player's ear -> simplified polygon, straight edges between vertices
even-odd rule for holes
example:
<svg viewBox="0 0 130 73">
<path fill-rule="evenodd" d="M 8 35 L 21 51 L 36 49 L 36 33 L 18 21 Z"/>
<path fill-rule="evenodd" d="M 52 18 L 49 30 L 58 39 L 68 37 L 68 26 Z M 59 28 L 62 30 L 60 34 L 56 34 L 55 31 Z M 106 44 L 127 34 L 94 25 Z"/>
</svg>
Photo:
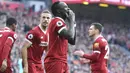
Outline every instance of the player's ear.
<svg viewBox="0 0 130 73">
<path fill-rule="evenodd" d="M 100 33 L 98 29 L 96 29 L 96 33 Z"/>
</svg>

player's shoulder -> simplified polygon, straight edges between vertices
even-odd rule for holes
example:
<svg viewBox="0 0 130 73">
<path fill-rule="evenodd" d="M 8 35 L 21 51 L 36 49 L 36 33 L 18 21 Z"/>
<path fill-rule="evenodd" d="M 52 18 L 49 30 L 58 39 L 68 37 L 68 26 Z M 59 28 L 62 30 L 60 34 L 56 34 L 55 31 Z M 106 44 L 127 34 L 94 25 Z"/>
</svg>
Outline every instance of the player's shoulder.
<svg viewBox="0 0 130 73">
<path fill-rule="evenodd" d="M 36 26 L 30 30 L 26 35 L 27 38 L 29 39 L 33 39 L 34 37 L 38 37 L 39 35 L 39 26 Z"/>
<path fill-rule="evenodd" d="M 58 21 L 60 21 L 64 22 L 64 20 L 60 17 L 56 17 L 54 18 Z"/>
<path fill-rule="evenodd" d="M 49 27 L 53 27 L 58 26 L 59 27 L 65 24 L 64 20 L 62 18 L 58 17 L 54 17 L 51 21 L 51 24 L 50 22 Z"/>
<path fill-rule="evenodd" d="M 10 29 L 4 29 L 4 32 L 6 32 L 10 34 L 11 35 L 17 34 L 16 33 L 16 32 Z"/>
<path fill-rule="evenodd" d="M 39 26 L 34 26 L 36 27 L 32 28 L 32 31 L 37 31 L 39 28 Z"/>
<path fill-rule="evenodd" d="M 107 43 L 107 41 L 103 36 L 99 36 L 95 42 L 96 43 L 102 44 L 103 43 Z"/>
<path fill-rule="evenodd" d="M 103 37 L 100 39 L 101 43 L 107 43 L 107 40 Z"/>
<path fill-rule="evenodd" d="M 15 40 L 17 37 L 17 36 L 16 32 L 12 31 L 10 31 L 10 36 L 14 38 Z"/>
<path fill-rule="evenodd" d="M 16 34 L 16 32 L 12 31 L 9 32 L 12 34 Z"/>
<path fill-rule="evenodd" d="M 104 37 L 100 37 L 94 42 L 93 46 L 96 47 L 103 47 L 107 44 L 108 44 L 106 39 Z"/>
<path fill-rule="evenodd" d="M 52 20 L 53 24 L 54 23 L 61 21 L 59 22 L 64 22 L 64 20 L 60 17 L 54 17 Z"/>
</svg>

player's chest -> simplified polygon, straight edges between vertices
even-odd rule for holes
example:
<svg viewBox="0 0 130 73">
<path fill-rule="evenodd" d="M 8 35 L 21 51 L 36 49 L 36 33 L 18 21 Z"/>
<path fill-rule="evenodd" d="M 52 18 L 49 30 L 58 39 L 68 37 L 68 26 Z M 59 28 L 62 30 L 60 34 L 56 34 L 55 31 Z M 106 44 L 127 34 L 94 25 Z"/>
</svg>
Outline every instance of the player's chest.
<svg viewBox="0 0 130 73">
<path fill-rule="evenodd" d="M 40 33 L 42 34 L 38 34 L 36 39 L 35 42 L 40 46 L 47 46 L 48 44 L 48 39 L 49 39 L 47 34 Z"/>
</svg>

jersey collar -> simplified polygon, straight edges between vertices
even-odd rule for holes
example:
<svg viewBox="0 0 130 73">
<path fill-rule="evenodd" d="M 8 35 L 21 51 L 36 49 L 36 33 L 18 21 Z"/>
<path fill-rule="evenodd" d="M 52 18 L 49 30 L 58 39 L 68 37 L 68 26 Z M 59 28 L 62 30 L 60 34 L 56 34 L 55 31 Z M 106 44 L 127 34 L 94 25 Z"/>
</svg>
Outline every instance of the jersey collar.
<svg viewBox="0 0 130 73">
<path fill-rule="evenodd" d="M 5 29 L 12 30 L 8 27 L 3 28 Z"/>
<path fill-rule="evenodd" d="M 41 31 L 45 34 L 46 34 L 46 30 L 43 30 L 41 26 L 42 25 L 38 25 Z"/>
<path fill-rule="evenodd" d="M 100 37 L 102 37 L 101 33 L 100 35 L 99 35 L 93 40 L 95 41 Z"/>
</svg>

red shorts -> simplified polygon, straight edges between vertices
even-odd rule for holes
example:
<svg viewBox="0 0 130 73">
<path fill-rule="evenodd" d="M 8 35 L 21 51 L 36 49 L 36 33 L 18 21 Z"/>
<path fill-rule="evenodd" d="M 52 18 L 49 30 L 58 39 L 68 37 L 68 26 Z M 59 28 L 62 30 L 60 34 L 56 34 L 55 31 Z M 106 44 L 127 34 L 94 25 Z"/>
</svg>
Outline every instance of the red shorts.
<svg viewBox="0 0 130 73">
<path fill-rule="evenodd" d="M 40 64 L 28 63 L 28 73 L 44 73 L 44 70 L 42 64 Z"/>
<path fill-rule="evenodd" d="M 68 71 L 68 67 L 67 63 L 59 62 L 53 62 L 51 63 L 44 63 L 45 71 L 47 73 L 70 73 Z"/>
<path fill-rule="evenodd" d="M 11 67 L 7 67 L 7 68 L 4 72 L 0 72 L 1 73 L 12 73 Z"/>
<path fill-rule="evenodd" d="M 94 70 L 96 71 L 92 71 L 92 73 L 108 73 L 108 70 Z"/>
</svg>

